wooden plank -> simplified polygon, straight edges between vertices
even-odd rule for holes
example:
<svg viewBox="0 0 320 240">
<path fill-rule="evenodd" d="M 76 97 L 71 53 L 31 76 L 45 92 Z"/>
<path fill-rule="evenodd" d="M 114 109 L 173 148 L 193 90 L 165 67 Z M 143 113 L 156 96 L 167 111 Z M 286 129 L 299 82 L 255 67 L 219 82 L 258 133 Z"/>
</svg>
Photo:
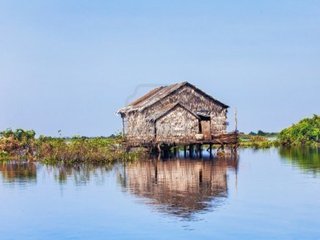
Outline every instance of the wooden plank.
<svg viewBox="0 0 320 240">
<path fill-rule="evenodd" d="M 219 135 L 215 135 L 210 139 L 198 141 L 194 138 L 182 138 L 178 139 L 174 138 L 162 139 L 162 141 L 138 140 L 127 140 L 123 143 L 127 146 L 140 147 L 138 146 L 145 147 L 150 147 L 154 146 L 158 144 L 175 144 L 180 145 L 201 144 L 214 144 L 219 145 L 223 144 L 227 145 L 236 144 L 239 142 L 239 137 L 237 132 L 233 132 L 231 133 L 223 134 Z"/>
</svg>

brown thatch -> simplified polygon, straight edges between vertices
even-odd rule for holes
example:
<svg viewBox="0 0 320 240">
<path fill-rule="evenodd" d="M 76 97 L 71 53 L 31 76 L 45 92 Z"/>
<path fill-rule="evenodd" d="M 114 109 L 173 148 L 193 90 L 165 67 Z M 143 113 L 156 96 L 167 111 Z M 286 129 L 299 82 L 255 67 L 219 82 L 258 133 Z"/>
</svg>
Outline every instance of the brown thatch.
<svg viewBox="0 0 320 240">
<path fill-rule="evenodd" d="M 178 83 L 166 86 L 162 86 L 154 89 L 149 92 L 126 106 L 126 107 L 122 108 L 117 112 L 122 113 L 124 113 L 137 110 L 142 111 L 146 108 L 151 106 L 157 102 L 178 90 L 183 87 L 187 86 L 191 88 L 200 93 L 200 94 L 205 96 L 212 101 L 225 108 L 226 108 L 230 107 L 215 99 L 198 88 L 188 82 L 181 82 L 183 83 Z"/>
</svg>

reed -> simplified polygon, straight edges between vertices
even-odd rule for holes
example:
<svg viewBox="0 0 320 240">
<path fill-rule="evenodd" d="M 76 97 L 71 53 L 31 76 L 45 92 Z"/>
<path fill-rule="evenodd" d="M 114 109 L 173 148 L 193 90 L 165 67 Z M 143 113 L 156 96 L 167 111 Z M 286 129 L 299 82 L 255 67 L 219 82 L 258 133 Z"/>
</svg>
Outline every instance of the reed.
<svg viewBox="0 0 320 240">
<path fill-rule="evenodd" d="M 8 130 L 1 132 L 0 145 L 0 158 L 8 160 L 24 160 L 49 162 L 80 163 L 109 163 L 119 161 L 130 161 L 135 159 L 143 153 L 139 150 L 134 152 L 127 153 L 122 145 L 122 136 L 87 138 L 89 137 L 57 138 L 41 136 L 36 139 L 34 131 L 27 131 L 19 129 L 15 131 Z"/>
</svg>

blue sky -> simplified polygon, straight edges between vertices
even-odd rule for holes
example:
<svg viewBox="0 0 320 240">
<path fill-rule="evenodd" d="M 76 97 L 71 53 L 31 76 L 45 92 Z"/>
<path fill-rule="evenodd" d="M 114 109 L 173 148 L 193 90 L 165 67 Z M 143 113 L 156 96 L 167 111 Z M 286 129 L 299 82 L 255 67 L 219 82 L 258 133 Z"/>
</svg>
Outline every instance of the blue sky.
<svg viewBox="0 0 320 240">
<path fill-rule="evenodd" d="M 239 129 L 247 132 L 253 130 L 278 131 L 304 117 L 320 112 L 319 98 L 320 78 L 320 1 L 271 0 L 265 1 L 176 1 L 172 0 L 148 1 L 48 0 L 44 1 L 0 0 L 0 129 L 11 128 L 35 129 L 38 134 L 55 135 L 61 130 L 63 136 L 84 135 L 91 136 L 112 134 L 121 130 L 121 120 L 115 111 L 131 99 L 157 85 L 185 81 L 189 81 L 221 101 L 231 106 L 229 117 L 232 126 L 234 109 L 238 108 Z"/>
</svg>

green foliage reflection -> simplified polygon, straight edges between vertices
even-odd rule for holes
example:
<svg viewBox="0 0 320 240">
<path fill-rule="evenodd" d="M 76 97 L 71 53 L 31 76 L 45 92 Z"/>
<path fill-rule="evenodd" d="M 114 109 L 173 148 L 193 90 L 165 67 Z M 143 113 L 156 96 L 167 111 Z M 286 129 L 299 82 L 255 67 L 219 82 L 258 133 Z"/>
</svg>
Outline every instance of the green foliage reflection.
<svg viewBox="0 0 320 240">
<path fill-rule="evenodd" d="M 287 147 L 285 148 L 279 148 L 279 153 L 282 158 L 296 166 L 306 171 L 319 174 L 320 172 L 320 149 L 318 148 L 303 147 L 305 148 L 298 147 L 300 148 L 292 147 Z"/>
</svg>

